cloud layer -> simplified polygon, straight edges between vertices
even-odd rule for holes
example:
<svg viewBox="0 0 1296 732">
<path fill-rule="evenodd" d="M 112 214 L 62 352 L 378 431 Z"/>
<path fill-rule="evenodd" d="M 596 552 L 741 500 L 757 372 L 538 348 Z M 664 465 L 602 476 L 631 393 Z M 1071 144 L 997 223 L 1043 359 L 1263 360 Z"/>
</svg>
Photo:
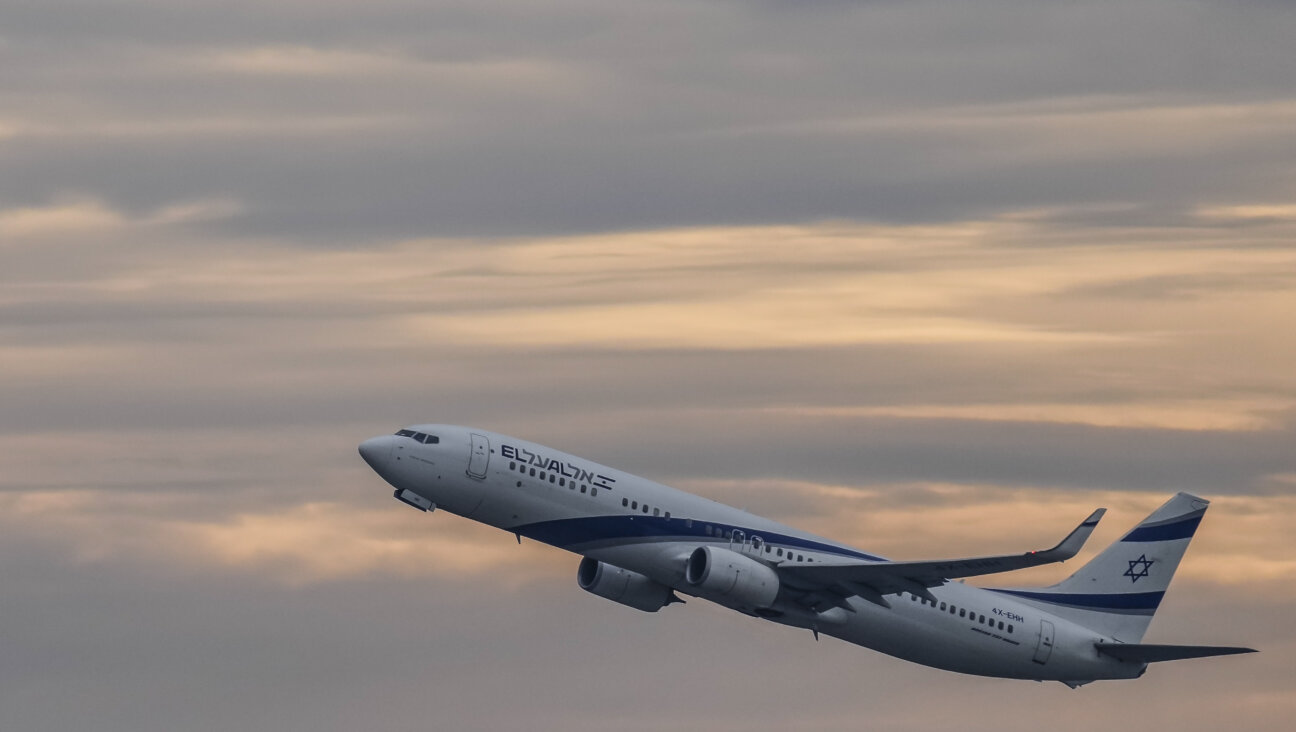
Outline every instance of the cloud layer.
<svg viewBox="0 0 1296 732">
<path fill-rule="evenodd" d="M 219 8 L 138 0 L 125 3 L 51 2 L 0 7 L 0 501 L 0 727 L 36 730 L 374 729 L 625 728 L 787 729 L 1080 728 L 1124 723 L 1132 712 L 1182 729 L 1286 729 L 1293 713 L 1287 632 L 1296 564 L 1283 548 L 1296 526 L 1296 328 L 1296 167 L 1289 135 L 1296 114 L 1295 17 L 1278 2 L 1234 5 L 954 3 L 434 3 L 227 3 Z M 646 617 L 577 590 L 574 557 L 439 513 L 429 517 L 401 507 L 354 454 L 360 439 L 426 420 L 473 424 L 526 437 L 901 559 L 1046 547 L 1098 504 L 1111 510 L 1093 543 L 1102 546 L 1178 489 L 1205 494 L 1214 503 L 1149 640 L 1257 645 L 1259 656 L 1157 666 L 1141 681 L 1068 690 L 951 676 L 692 603 Z M 1049 566 L 1013 581 L 1051 583 L 1067 570 Z"/>
</svg>

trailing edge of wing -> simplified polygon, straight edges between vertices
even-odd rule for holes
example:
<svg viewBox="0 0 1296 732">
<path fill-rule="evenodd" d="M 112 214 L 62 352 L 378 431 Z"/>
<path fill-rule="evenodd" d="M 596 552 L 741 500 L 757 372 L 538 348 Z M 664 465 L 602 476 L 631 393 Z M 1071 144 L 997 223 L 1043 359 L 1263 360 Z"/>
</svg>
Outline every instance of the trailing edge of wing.
<svg viewBox="0 0 1296 732">
<path fill-rule="evenodd" d="M 1101 507 L 1095 511 L 1057 545 L 1050 549 L 1017 554 L 960 559 L 904 562 L 872 562 L 822 563 L 779 567 L 780 571 L 787 572 L 797 579 L 819 586 L 834 586 L 846 589 L 847 594 L 860 594 L 851 590 L 851 583 L 866 585 L 885 595 L 942 585 L 950 579 L 999 573 L 1040 565 L 1065 561 L 1078 553 L 1105 512 Z"/>
<path fill-rule="evenodd" d="M 1125 661 L 1148 663 L 1206 657 L 1258 652 L 1255 649 L 1240 647 L 1192 646 L 1174 645 L 1103 643 L 1095 643 L 1095 648 L 1101 653 Z"/>
</svg>

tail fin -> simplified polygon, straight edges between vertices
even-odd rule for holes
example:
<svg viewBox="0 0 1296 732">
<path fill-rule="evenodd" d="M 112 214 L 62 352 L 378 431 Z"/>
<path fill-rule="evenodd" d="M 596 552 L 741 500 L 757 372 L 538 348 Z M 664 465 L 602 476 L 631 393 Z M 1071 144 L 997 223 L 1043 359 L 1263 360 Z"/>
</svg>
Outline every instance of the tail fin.
<svg viewBox="0 0 1296 732">
<path fill-rule="evenodd" d="M 1145 520 L 1082 567 L 1068 579 L 1052 587 L 1042 588 L 998 590 L 1059 616 L 1063 617 L 1127 643 L 1138 643 L 1142 638 L 1209 504 L 1206 500 L 1180 492 L 1151 514 Z"/>
</svg>

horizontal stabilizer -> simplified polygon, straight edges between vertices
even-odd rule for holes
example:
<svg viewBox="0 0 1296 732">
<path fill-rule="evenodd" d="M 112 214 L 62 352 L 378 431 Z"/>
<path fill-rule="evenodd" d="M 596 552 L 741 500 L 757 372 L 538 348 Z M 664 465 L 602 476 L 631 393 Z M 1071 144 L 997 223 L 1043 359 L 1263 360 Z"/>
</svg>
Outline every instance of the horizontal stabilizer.
<svg viewBox="0 0 1296 732">
<path fill-rule="evenodd" d="M 1175 645 L 1100 643 L 1095 643 L 1096 649 L 1101 653 L 1123 661 L 1142 662 L 1147 663 L 1206 657 L 1257 652 L 1256 649 L 1240 647 L 1195 646 Z"/>
</svg>

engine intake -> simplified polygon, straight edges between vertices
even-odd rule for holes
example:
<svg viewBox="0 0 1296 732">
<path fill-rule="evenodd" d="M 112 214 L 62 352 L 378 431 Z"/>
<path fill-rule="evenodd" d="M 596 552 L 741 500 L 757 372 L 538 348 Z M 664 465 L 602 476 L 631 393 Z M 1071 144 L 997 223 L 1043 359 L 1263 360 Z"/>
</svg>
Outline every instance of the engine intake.
<svg viewBox="0 0 1296 732">
<path fill-rule="evenodd" d="M 770 608 L 777 598 L 780 585 L 777 573 L 770 567 L 752 558 L 727 549 L 709 546 L 703 546 L 694 550 L 689 557 L 685 571 L 685 580 L 697 589 L 699 596 L 728 605 L 734 605 L 748 609 Z"/>
<path fill-rule="evenodd" d="M 671 602 L 681 602 L 674 594 L 671 588 L 641 574 L 586 557 L 579 564 L 577 581 L 581 588 L 598 596 L 647 612 L 655 612 Z"/>
</svg>

